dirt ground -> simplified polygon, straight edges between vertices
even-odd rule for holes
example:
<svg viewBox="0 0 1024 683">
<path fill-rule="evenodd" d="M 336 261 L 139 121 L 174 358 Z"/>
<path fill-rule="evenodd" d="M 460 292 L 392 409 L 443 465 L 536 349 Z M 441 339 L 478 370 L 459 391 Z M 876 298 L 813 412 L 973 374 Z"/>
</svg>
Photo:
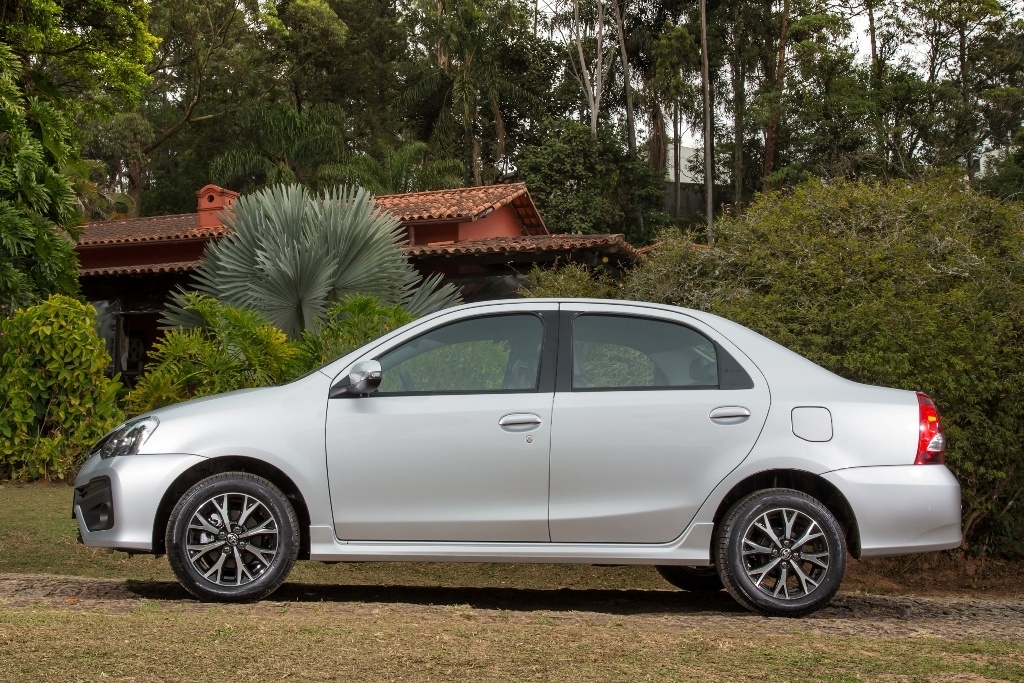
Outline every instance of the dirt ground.
<svg viewBox="0 0 1024 683">
<path fill-rule="evenodd" d="M 535 617 L 586 613 L 589 619 L 632 617 L 647 622 L 647 627 L 721 624 L 735 626 L 756 617 L 744 611 L 724 592 L 710 595 L 690 594 L 669 589 L 655 590 L 477 588 L 406 586 L 331 585 L 288 583 L 260 605 L 269 611 L 289 605 L 296 609 L 314 603 L 318 611 L 358 612 L 401 611 L 408 620 L 457 604 L 483 618 L 495 613 Z M 1004 585 L 978 590 L 950 591 L 949 583 L 926 586 L 914 594 L 906 594 L 898 581 L 883 575 L 892 569 L 884 566 L 883 571 L 856 570 L 829 607 L 801 620 L 771 619 L 783 628 L 788 623 L 825 634 L 844 636 L 929 636 L 952 640 L 967 639 L 1024 640 L 1024 599 L 1015 590 L 1008 575 Z M 144 603 L 185 610 L 224 609 L 195 601 L 174 582 L 130 581 L 46 575 L 0 574 L 0 605 L 12 607 L 44 606 L 118 613 L 138 610 Z M 863 592 L 864 586 L 892 592 Z M 231 609 L 254 609 L 243 605 Z"/>
</svg>

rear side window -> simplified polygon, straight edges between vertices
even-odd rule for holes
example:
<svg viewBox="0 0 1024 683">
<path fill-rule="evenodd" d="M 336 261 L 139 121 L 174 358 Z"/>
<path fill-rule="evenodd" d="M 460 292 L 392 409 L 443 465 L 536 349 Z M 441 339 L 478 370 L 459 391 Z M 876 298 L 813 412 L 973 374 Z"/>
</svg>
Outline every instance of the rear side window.
<svg viewBox="0 0 1024 683">
<path fill-rule="evenodd" d="M 718 356 L 715 344 L 702 334 L 686 326 L 659 320 L 624 316 L 585 314 L 573 319 L 573 361 L 572 390 L 603 390 L 659 388 L 683 388 L 694 389 L 718 387 Z"/>
</svg>

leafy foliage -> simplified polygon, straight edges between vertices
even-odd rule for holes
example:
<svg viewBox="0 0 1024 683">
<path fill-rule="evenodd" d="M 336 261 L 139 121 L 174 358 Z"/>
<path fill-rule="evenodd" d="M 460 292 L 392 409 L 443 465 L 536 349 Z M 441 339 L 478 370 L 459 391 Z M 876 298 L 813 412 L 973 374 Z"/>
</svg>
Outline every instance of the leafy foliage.
<svg viewBox="0 0 1024 683">
<path fill-rule="evenodd" d="M 155 344 L 146 373 L 126 399 L 129 413 L 136 414 L 193 398 L 240 389 L 274 385 L 292 378 L 299 369 L 297 348 L 287 340 L 286 336 L 255 311 L 227 306 L 210 297 L 193 293 L 184 295 L 181 300 L 184 310 L 195 314 L 201 322 L 200 326 L 190 329 L 173 329 Z"/>
<path fill-rule="evenodd" d="M 327 311 L 322 322 L 315 331 L 309 330 L 305 331 L 298 345 L 300 366 L 306 371 L 322 366 L 395 329 L 413 321 L 416 317 L 397 305 L 385 305 L 373 296 L 357 294 L 348 297 L 332 305 Z"/>
<path fill-rule="evenodd" d="M 440 309 L 458 301 L 457 291 L 449 284 L 441 284 L 439 276 L 430 276 L 422 280 L 399 248 L 405 236 L 396 218 L 377 210 L 371 196 L 363 189 L 336 188 L 318 196 L 297 185 L 275 187 L 242 197 L 235 203 L 233 214 L 225 217 L 234 234 L 208 246 L 194 278 L 197 289 L 230 305 L 259 311 L 294 340 L 306 330 L 315 328 L 331 303 L 355 293 L 370 294 L 389 304 L 399 304 L 414 316 Z M 172 326 L 193 324 L 196 319 L 182 312 L 181 295 L 176 296 L 163 321 Z"/>
<path fill-rule="evenodd" d="M 145 373 L 127 399 L 127 412 L 137 414 L 182 401 L 239 389 L 278 385 L 317 368 L 415 319 L 413 315 L 395 305 L 385 305 L 370 295 L 353 295 L 331 305 L 318 328 L 304 331 L 300 340 L 291 340 L 258 312 L 226 305 L 209 296 L 192 293 L 182 296 L 182 311 L 195 316 L 198 325 L 190 329 L 177 328 L 170 331 L 156 345 Z"/>
<path fill-rule="evenodd" d="M 77 261 L 68 237 L 76 219 L 75 198 L 69 179 L 58 170 L 71 159 L 71 153 L 68 126 L 63 116 L 51 105 L 37 98 L 24 96 L 17 83 L 20 69 L 15 56 L 8 47 L 0 43 L 0 317 L 10 314 L 15 308 L 32 303 L 52 293 L 73 293 L 77 291 Z"/>
<path fill-rule="evenodd" d="M 446 158 L 431 158 L 429 144 L 412 140 L 396 148 L 383 146 L 379 158 L 365 154 L 357 154 L 350 157 L 337 171 L 346 178 L 353 181 L 373 194 L 396 194 L 457 187 L 461 186 L 465 172 L 462 163 L 456 159 Z"/>
<path fill-rule="evenodd" d="M 938 402 L 949 440 L 948 462 L 963 485 L 966 539 L 973 549 L 1001 553 L 1024 553 L 1020 540 L 1024 529 L 1024 466 L 1019 435 L 1024 432 L 1024 372 L 1019 361 L 1024 345 L 1024 208 L 978 195 L 953 174 L 914 183 L 808 182 L 791 191 L 761 195 L 742 216 L 721 220 L 714 249 L 693 244 L 691 237 L 666 235 L 649 257 L 613 291 L 618 297 L 674 304 L 711 311 L 741 323 L 854 381 L 926 391 Z M 541 276 L 535 290 L 550 296 L 563 283 L 573 295 L 583 289 L 576 274 Z"/>
<path fill-rule="evenodd" d="M 270 107 L 260 106 L 244 111 L 241 120 L 242 137 L 246 142 L 227 151 L 212 161 L 211 172 L 215 181 L 246 189 L 280 184 L 301 183 L 315 189 L 324 186 L 327 179 L 331 178 L 333 165 L 344 153 L 345 114 L 338 106 L 325 104 L 314 105 L 300 112 L 285 103 Z"/>
<path fill-rule="evenodd" d="M 32 94 L 69 108 L 106 109 L 113 104 L 133 102 L 148 80 L 144 66 L 157 42 L 146 28 L 150 4 L 139 0 L 5 0 L 0 6 L 0 43 L 5 43 L 26 67 L 22 85 Z"/>
<path fill-rule="evenodd" d="M 645 162 L 631 158 L 607 129 L 602 129 L 595 140 L 586 125 L 575 121 L 562 120 L 549 122 L 542 144 L 525 148 L 519 160 L 519 171 L 552 232 L 581 233 L 621 232 L 634 244 L 648 243 L 650 230 L 665 219 L 660 209 L 663 201 L 664 187 L 660 172 L 653 172 Z M 638 212 L 644 218 L 642 223 L 636 220 Z"/>
<path fill-rule="evenodd" d="M 617 298 L 620 284 L 601 271 L 595 271 L 581 264 L 571 262 L 548 270 L 537 267 L 530 271 L 520 293 L 533 297 L 609 298 Z"/>
<path fill-rule="evenodd" d="M 992 170 L 981 177 L 979 184 L 981 188 L 997 196 L 1018 201 L 1024 200 L 1024 129 L 1015 138 L 1015 145 L 1001 151 L 994 161 Z"/>
<path fill-rule="evenodd" d="M 40 304 L 20 310 L 0 324 L 0 447 L 0 475 L 31 479 L 54 476 L 61 478 L 74 473 L 94 442 L 122 419 L 116 398 L 121 383 L 105 376 L 104 372 L 110 361 L 103 342 L 94 331 L 95 309 L 66 296 L 55 295 Z"/>
</svg>

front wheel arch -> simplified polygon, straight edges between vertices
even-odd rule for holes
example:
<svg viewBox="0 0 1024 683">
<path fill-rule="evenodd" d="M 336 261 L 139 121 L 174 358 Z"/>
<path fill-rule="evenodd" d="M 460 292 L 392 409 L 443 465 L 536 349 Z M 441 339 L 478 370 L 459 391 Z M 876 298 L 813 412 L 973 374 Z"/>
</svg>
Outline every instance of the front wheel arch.
<svg viewBox="0 0 1024 683">
<path fill-rule="evenodd" d="M 861 552 L 859 528 L 852 507 L 839 489 L 826 479 L 806 471 L 787 469 L 774 469 L 756 473 L 737 483 L 719 503 L 713 519 L 715 529 L 709 547 L 710 557 L 714 557 L 719 528 L 726 513 L 736 502 L 750 494 L 764 489 L 784 488 L 799 491 L 816 499 L 826 507 L 839 523 L 843 530 L 848 550 L 852 557 L 859 559 Z"/>
<path fill-rule="evenodd" d="M 307 560 L 310 554 L 310 517 L 307 505 L 299 489 L 288 475 L 279 469 L 261 460 L 243 456 L 225 456 L 209 459 L 197 464 L 181 473 L 166 490 L 157 509 L 152 530 L 153 536 L 153 554 L 160 555 L 166 553 L 165 532 L 172 511 L 180 498 L 198 482 L 212 475 L 227 472 L 240 472 L 254 474 L 268 480 L 283 492 L 290 502 L 299 520 L 300 544 L 298 559 Z"/>
</svg>

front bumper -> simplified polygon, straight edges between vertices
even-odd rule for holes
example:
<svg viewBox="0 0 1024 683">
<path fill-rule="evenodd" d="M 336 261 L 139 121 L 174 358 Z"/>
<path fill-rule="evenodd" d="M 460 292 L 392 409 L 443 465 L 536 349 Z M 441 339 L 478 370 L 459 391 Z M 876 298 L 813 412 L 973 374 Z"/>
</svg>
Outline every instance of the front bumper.
<svg viewBox="0 0 1024 683">
<path fill-rule="evenodd" d="M 156 455 L 133 455 L 102 459 L 97 455 L 92 456 L 83 466 L 76 479 L 73 514 L 78 523 L 81 539 L 86 546 L 145 552 L 151 552 L 153 547 L 154 525 L 158 508 L 165 493 L 178 476 L 193 466 L 207 460 L 200 456 L 184 454 L 160 454 Z"/>
<path fill-rule="evenodd" d="M 845 495 L 855 514 L 860 536 L 861 557 L 881 557 L 958 548 L 962 541 L 960 487 L 952 473 L 943 465 L 907 465 L 851 468 L 833 471 L 822 475 Z"/>
</svg>

